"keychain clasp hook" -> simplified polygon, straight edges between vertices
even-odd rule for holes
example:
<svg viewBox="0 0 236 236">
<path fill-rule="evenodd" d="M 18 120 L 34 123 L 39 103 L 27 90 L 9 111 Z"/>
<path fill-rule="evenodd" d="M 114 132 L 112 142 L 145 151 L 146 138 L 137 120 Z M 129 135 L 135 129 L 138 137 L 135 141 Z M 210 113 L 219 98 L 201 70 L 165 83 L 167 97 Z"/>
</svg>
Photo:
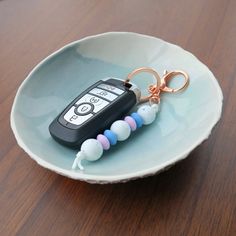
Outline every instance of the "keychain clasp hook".
<svg viewBox="0 0 236 236">
<path fill-rule="evenodd" d="M 148 101 L 156 103 L 160 103 L 160 93 L 163 92 L 175 93 L 185 89 L 188 86 L 189 82 L 189 77 L 187 73 L 183 71 L 179 70 L 175 70 L 170 72 L 164 71 L 164 75 L 161 79 L 159 75 L 154 69 L 147 67 L 143 67 L 136 69 L 128 74 L 126 81 L 125 79 L 125 84 L 130 82 L 131 79 L 136 75 L 142 72 L 145 72 L 150 73 L 154 76 L 156 80 L 156 84 L 152 85 L 149 86 L 148 91 L 151 95 L 141 97 L 140 100 L 141 104 L 142 102 L 146 102 Z M 177 88 L 172 88 L 168 87 L 168 82 L 176 76 L 177 75 L 182 75 L 184 78 L 184 83 L 181 87 Z"/>
<path fill-rule="evenodd" d="M 164 92 L 169 92 L 171 93 L 178 92 L 185 89 L 188 86 L 189 82 L 189 77 L 187 73 L 183 71 L 179 70 L 176 70 L 169 72 L 166 70 L 164 72 L 163 78 L 162 76 L 160 90 Z M 168 82 L 176 76 L 177 75 L 182 75 L 184 78 L 184 83 L 181 87 L 177 88 L 171 88 L 167 86 Z"/>
</svg>

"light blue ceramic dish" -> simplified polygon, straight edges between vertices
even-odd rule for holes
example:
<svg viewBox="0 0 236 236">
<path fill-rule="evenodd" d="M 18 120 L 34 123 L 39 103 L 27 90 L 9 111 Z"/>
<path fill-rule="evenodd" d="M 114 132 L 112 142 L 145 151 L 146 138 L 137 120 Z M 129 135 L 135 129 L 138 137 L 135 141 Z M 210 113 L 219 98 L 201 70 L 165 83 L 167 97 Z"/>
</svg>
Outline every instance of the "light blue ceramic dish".
<svg viewBox="0 0 236 236">
<path fill-rule="evenodd" d="M 46 58 L 34 68 L 19 88 L 13 106 L 11 114 L 11 125 L 18 143 L 37 163 L 46 168 L 68 177 L 93 183 L 108 183 L 125 181 L 154 174 L 184 158 L 197 146 L 209 136 L 213 127 L 220 118 L 222 106 L 222 92 L 215 78 L 208 68 L 190 53 L 177 46 L 156 38 L 134 33 L 112 32 L 85 38 L 69 44 Z M 144 66 L 152 67 L 162 74 L 165 69 L 170 71 L 176 69 L 185 70 L 190 76 L 190 85 L 185 92 L 177 95 L 169 94 L 162 97 L 161 109 L 155 122 L 148 127 L 142 128 L 126 141 L 109 150 L 99 161 L 85 164 L 85 172 L 71 170 L 76 151 L 62 146 L 54 141 L 49 134 L 48 127 L 50 123 L 72 99 L 94 82 L 103 78 L 111 76 L 125 79 L 127 75 L 133 69 Z M 146 88 L 150 80 L 137 80 L 137 84 L 142 88 Z"/>
</svg>

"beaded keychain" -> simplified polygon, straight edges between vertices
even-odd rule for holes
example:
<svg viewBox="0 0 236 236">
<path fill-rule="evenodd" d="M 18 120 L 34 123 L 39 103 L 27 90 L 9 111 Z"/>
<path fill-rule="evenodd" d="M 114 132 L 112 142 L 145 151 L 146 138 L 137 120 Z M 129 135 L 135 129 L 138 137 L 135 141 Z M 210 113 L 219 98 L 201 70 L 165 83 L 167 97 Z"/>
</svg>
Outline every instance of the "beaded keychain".
<svg viewBox="0 0 236 236">
<path fill-rule="evenodd" d="M 154 76 L 157 81 L 155 85 L 150 85 L 148 89 L 149 95 L 145 97 L 140 97 L 139 103 L 143 103 L 147 102 L 149 103 L 140 106 L 137 111 L 127 116 L 122 120 L 118 120 L 112 123 L 110 129 L 106 129 L 103 134 L 98 134 L 96 139 L 92 138 L 86 140 L 82 143 L 80 151 L 77 154 L 72 166 L 74 170 L 78 167 L 82 171 L 84 168 L 81 162 L 82 160 L 95 161 L 102 157 L 103 151 L 107 150 L 112 146 L 117 144 L 117 141 L 123 141 L 129 138 L 130 134 L 144 125 L 149 125 L 154 121 L 159 110 L 160 100 L 160 96 L 161 92 L 173 93 L 184 90 L 188 86 L 189 82 L 189 77 L 187 73 L 183 71 L 178 70 L 170 72 L 164 71 L 164 75 L 161 79 L 157 72 L 153 68 L 143 67 L 135 70 L 130 73 L 124 83 L 129 83 L 132 78 L 136 75 L 142 72 L 146 72 L 150 73 Z M 174 89 L 167 86 L 167 83 L 177 75 L 182 75 L 185 79 L 184 83 L 180 88 Z"/>
</svg>

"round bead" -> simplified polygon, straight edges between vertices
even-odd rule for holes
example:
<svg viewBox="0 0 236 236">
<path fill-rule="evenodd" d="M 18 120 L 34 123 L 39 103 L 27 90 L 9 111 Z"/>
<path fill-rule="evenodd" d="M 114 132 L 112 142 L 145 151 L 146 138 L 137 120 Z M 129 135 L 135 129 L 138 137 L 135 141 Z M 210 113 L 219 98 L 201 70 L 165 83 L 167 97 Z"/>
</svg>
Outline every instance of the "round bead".
<svg viewBox="0 0 236 236">
<path fill-rule="evenodd" d="M 159 111 L 159 105 L 157 104 L 152 104 L 151 107 L 156 113 Z"/>
<path fill-rule="evenodd" d="M 82 151 L 84 155 L 86 160 L 93 161 L 97 160 L 98 159 L 102 156 L 103 152 L 102 144 L 97 140 L 95 139 L 88 139 L 82 143 L 81 147 L 81 151 Z"/>
<path fill-rule="evenodd" d="M 129 125 L 132 131 L 135 131 L 137 129 L 137 125 L 134 119 L 130 116 L 126 116 L 124 119 Z"/>
<path fill-rule="evenodd" d="M 108 139 L 105 135 L 100 134 L 97 136 L 97 140 L 101 143 L 104 150 L 108 150 L 110 147 L 110 143 Z"/>
<path fill-rule="evenodd" d="M 114 132 L 117 136 L 118 141 L 122 141 L 126 140 L 129 136 L 131 132 L 131 129 L 127 122 L 126 122 L 122 120 L 118 120 L 114 122 L 111 126 L 110 130 Z"/>
<path fill-rule="evenodd" d="M 152 109 L 150 105 L 142 105 L 138 110 L 137 112 L 141 117 L 143 121 L 143 124 L 146 125 L 150 124 L 154 121 L 156 117 L 156 113 L 154 109 Z"/>
<path fill-rule="evenodd" d="M 131 114 L 131 117 L 135 120 L 137 127 L 137 128 L 141 128 L 143 124 L 143 121 L 141 117 L 138 113 L 135 112 Z"/>
<path fill-rule="evenodd" d="M 106 136 L 109 141 L 111 145 L 116 145 L 117 141 L 117 137 L 115 133 L 110 130 L 105 130 L 104 132 L 104 136 Z"/>
</svg>

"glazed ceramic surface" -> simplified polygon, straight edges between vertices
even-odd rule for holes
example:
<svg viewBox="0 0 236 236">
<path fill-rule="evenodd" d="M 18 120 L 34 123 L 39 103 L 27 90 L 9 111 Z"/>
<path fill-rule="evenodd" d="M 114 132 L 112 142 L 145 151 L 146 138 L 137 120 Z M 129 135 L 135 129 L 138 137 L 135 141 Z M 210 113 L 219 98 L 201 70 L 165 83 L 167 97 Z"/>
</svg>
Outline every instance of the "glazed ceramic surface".
<svg viewBox="0 0 236 236">
<path fill-rule="evenodd" d="M 94 183 L 104 183 L 121 182 L 154 174 L 184 158 L 197 146 L 209 136 L 213 127 L 220 118 L 222 106 L 222 92 L 214 76 L 209 69 L 190 53 L 177 46 L 156 38 L 134 33 L 112 32 L 86 38 L 69 44 L 40 62 L 27 77 L 18 90 L 11 113 L 11 125 L 18 143 L 37 163 L 46 168 L 68 177 Z M 51 122 L 62 110 L 73 99 L 89 86 L 99 80 L 110 76 L 125 79 L 128 73 L 134 69 L 143 66 L 153 67 L 161 76 L 165 68 L 169 71 L 177 69 L 186 71 L 190 77 L 190 84 L 187 90 L 182 93 L 174 94 L 163 94 L 159 115 L 154 123 L 137 131 L 126 141 L 120 143 L 105 153 L 101 159 L 95 162 L 84 162 L 85 169 L 83 172 L 78 170 L 72 171 L 71 167 L 77 151 L 63 146 L 54 141 L 49 134 L 48 127 Z M 134 82 L 145 92 L 148 85 L 153 82 L 153 78 L 146 74 L 135 78 Z M 172 86 L 177 86 L 182 78 L 176 78 Z"/>
</svg>

